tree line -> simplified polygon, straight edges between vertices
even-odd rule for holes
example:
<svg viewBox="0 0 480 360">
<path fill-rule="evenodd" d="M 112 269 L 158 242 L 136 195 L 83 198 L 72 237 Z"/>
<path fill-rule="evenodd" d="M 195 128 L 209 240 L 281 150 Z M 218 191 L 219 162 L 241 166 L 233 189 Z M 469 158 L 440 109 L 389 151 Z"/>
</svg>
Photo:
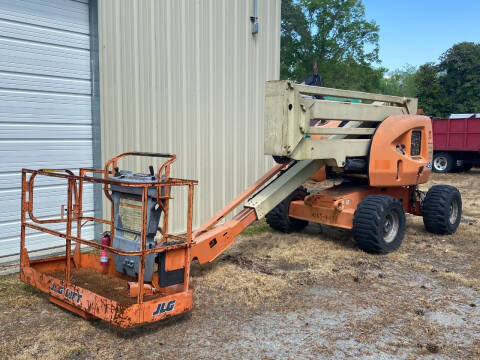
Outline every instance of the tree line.
<svg viewBox="0 0 480 360">
<path fill-rule="evenodd" d="M 392 71 L 380 66 L 379 51 L 379 26 L 373 21 L 366 21 L 365 10 L 361 0 L 282 0 L 281 41 L 281 58 L 280 75 L 282 79 L 290 79 L 301 82 L 312 74 L 315 63 L 323 80 L 323 86 L 371 92 L 377 92 L 392 95 L 415 97 L 419 98 L 419 106 L 428 115 L 434 117 L 444 117 L 452 113 L 480 113 L 480 43 L 464 42 L 456 44 L 442 54 L 436 63 L 430 62 L 418 67 L 407 65 L 403 68 Z"/>
</svg>

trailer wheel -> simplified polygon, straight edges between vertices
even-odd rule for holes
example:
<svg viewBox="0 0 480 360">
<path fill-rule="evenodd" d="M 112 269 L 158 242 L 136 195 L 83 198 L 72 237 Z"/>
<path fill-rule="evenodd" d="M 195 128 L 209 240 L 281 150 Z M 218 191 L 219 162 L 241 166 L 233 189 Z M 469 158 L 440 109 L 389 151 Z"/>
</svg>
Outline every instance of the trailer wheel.
<svg viewBox="0 0 480 360">
<path fill-rule="evenodd" d="M 266 220 L 268 224 L 272 229 L 280 231 L 280 232 L 289 233 L 302 230 L 308 225 L 308 221 L 293 218 L 289 216 L 289 207 L 291 202 L 297 200 L 302 200 L 309 194 L 304 187 L 299 187 L 291 194 L 274 208 L 266 215 Z"/>
<path fill-rule="evenodd" d="M 437 234 L 453 234 L 457 229 L 461 220 L 462 210 L 462 202 L 461 195 L 457 188 L 449 185 L 435 185 L 429 189 L 423 203 L 422 212 L 423 210 L 423 220 L 425 227 L 429 232 Z"/>
<path fill-rule="evenodd" d="M 450 154 L 445 152 L 442 152 L 434 154 L 433 165 L 433 171 L 439 173 L 446 173 L 451 172 L 456 165 L 454 157 Z"/>
<path fill-rule="evenodd" d="M 354 215 L 353 228 L 354 237 L 359 247 L 363 250 L 370 253 L 383 254 L 389 253 L 397 249 L 401 244 L 404 237 L 405 229 L 405 214 L 401 203 L 399 200 L 387 195 L 371 195 L 366 197 L 361 201 L 356 210 Z"/>
</svg>

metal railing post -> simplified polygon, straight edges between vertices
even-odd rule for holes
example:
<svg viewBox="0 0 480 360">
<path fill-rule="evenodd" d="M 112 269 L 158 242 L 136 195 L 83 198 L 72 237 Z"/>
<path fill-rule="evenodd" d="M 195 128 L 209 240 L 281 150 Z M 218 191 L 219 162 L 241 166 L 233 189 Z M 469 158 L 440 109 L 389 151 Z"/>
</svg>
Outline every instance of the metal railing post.
<svg viewBox="0 0 480 360">
<path fill-rule="evenodd" d="M 23 168 L 22 173 L 22 182 L 21 205 L 21 232 L 20 255 L 20 264 L 22 265 L 25 261 L 24 257 L 25 239 L 26 225 L 25 227 L 26 217 L 27 206 L 26 201 L 26 190 L 28 186 L 26 179 L 26 172 Z"/>
<path fill-rule="evenodd" d="M 72 189 L 74 185 L 74 180 L 68 178 L 68 183 L 67 206 L 67 213 L 66 234 L 67 238 L 66 239 L 66 271 L 65 280 L 68 286 L 70 284 L 71 268 L 71 240 L 72 218 L 73 207 L 72 204 Z"/>
<path fill-rule="evenodd" d="M 192 233 L 193 215 L 193 206 L 194 188 L 193 184 L 188 184 L 188 198 L 187 221 L 187 225 L 186 242 L 187 246 L 185 250 L 184 269 L 184 291 L 187 292 L 189 287 L 190 260 L 191 252 Z"/>
<path fill-rule="evenodd" d="M 148 192 L 148 187 L 146 184 L 143 188 L 142 199 L 142 221 L 141 242 L 140 251 L 141 251 L 139 267 L 139 272 L 138 281 L 139 289 L 137 301 L 139 304 L 143 303 L 144 287 L 145 258 L 146 241 L 147 231 L 147 214 Z"/>
</svg>

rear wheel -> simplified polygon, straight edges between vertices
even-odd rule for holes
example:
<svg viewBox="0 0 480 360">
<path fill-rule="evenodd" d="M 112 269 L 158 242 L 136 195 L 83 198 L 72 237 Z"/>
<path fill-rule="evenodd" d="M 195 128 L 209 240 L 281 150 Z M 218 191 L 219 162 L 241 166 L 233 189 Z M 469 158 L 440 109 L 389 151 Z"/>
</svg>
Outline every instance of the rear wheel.
<svg viewBox="0 0 480 360">
<path fill-rule="evenodd" d="M 400 245 L 403 239 L 405 231 L 405 214 L 401 202 L 393 197 L 385 195 L 372 195 L 366 197 L 361 201 L 356 210 L 354 216 L 353 227 L 354 237 L 359 247 L 363 250 L 370 253 L 384 254 L 396 250 Z"/>
<path fill-rule="evenodd" d="M 273 160 L 278 164 L 286 164 L 290 162 L 291 160 L 290 158 L 283 156 L 277 156 L 273 155 Z"/>
<path fill-rule="evenodd" d="M 457 188 L 449 185 L 436 185 L 431 187 L 424 199 L 422 210 L 423 212 L 423 220 L 425 227 L 429 232 L 437 234 L 453 234 L 457 229 L 461 220 L 462 210 L 462 202 L 461 195 Z"/>
<path fill-rule="evenodd" d="M 433 164 L 433 168 L 434 172 L 441 173 L 447 173 L 452 171 L 456 165 L 454 157 L 450 154 L 445 152 L 442 152 L 434 154 Z"/>
<path fill-rule="evenodd" d="M 271 228 L 285 233 L 289 233 L 302 230 L 304 228 L 308 225 L 308 221 L 293 218 L 289 216 L 289 208 L 291 201 L 302 200 L 309 194 L 304 187 L 300 187 L 296 189 L 296 190 L 280 203 L 266 215 L 266 220 L 268 224 Z"/>
</svg>

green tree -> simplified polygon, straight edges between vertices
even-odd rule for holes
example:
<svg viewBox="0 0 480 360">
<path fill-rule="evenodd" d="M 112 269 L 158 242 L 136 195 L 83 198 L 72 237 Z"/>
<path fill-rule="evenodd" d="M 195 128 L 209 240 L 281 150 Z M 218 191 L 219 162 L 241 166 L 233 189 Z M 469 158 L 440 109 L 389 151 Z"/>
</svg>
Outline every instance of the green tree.
<svg viewBox="0 0 480 360">
<path fill-rule="evenodd" d="M 476 113 L 480 112 L 480 44 L 469 42 L 463 42 L 454 45 L 441 56 L 439 64 L 428 63 L 420 67 L 415 77 L 415 81 L 417 89 L 416 95 L 419 99 L 419 106 L 424 109 L 425 113 L 432 116 L 445 117 L 452 113 Z"/>
<path fill-rule="evenodd" d="M 462 42 L 453 46 L 440 57 L 439 71 L 442 72 L 441 81 L 443 87 L 448 97 L 447 107 L 447 112 L 452 113 L 469 113 L 480 112 L 480 44 L 476 44 L 472 42 Z"/>
<path fill-rule="evenodd" d="M 281 22 L 281 42 L 280 57 L 281 61 L 280 66 L 281 79 L 295 79 L 294 74 L 298 72 L 299 64 L 305 51 L 304 44 L 305 39 L 309 38 L 309 27 L 301 7 L 298 1 L 290 0 L 283 0 L 281 3 L 281 11 L 282 15 Z"/>
<path fill-rule="evenodd" d="M 343 89 L 359 90 L 369 92 L 379 92 L 382 78 L 386 69 L 382 68 L 374 69 L 368 64 L 360 64 L 349 58 L 348 60 L 339 62 L 326 62 L 323 66 L 324 71 L 321 71 L 322 67 L 319 66 L 319 71 L 324 78 L 324 85 L 328 87 L 333 87 Z"/>
<path fill-rule="evenodd" d="M 441 77 L 438 66 L 431 62 L 420 66 L 415 76 L 416 92 L 416 96 L 419 100 L 419 108 L 423 109 L 425 114 L 430 116 L 443 117 L 447 116 L 448 113 L 446 109 L 446 94 L 441 82 Z"/>
<path fill-rule="evenodd" d="M 319 70 L 326 86 L 350 88 L 369 91 L 374 88 L 378 88 L 384 69 L 373 69 L 371 65 L 379 62 L 378 53 L 378 34 L 379 28 L 374 22 L 365 20 L 365 10 L 361 0 L 282 0 L 281 46 L 281 79 L 289 78 L 300 82 L 312 73 L 313 63 L 317 62 Z"/>
<path fill-rule="evenodd" d="M 380 89 L 379 89 L 381 93 L 391 95 L 411 97 L 415 97 L 417 92 L 415 80 L 416 76 L 417 70 L 414 66 L 406 64 L 402 69 L 398 69 L 390 72 L 385 75 L 381 81 Z"/>
</svg>

